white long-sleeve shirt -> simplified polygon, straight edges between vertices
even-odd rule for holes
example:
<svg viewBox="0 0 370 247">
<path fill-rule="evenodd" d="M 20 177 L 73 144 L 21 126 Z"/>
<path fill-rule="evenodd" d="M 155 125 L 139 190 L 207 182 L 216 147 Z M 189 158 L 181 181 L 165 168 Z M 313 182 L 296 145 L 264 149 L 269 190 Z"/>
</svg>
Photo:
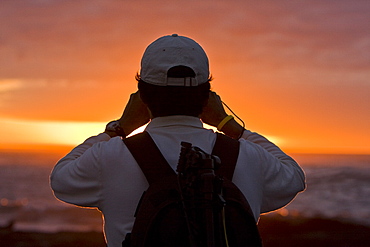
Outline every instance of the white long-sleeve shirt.
<svg viewBox="0 0 370 247">
<path fill-rule="evenodd" d="M 94 207 L 98 208 L 104 215 L 104 233 L 109 247 L 121 246 L 126 234 L 131 231 L 135 219 L 134 213 L 142 193 L 148 188 L 148 184 L 143 173 L 120 137 L 111 138 L 103 133 L 88 139 L 74 149 L 57 163 L 51 175 L 51 185 L 56 197 L 65 202 L 81 206 Z M 272 211 L 282 207 L 289 203 L 297 194 L 305 189 L 305 174 L 295 161 L 284 153 L 276 146 L 261 135 L 245 130 L 240 141 L 240 152 L 232 181 L 238 186 L 247 199 L 257 221 L 261 213 Z M 154 118 L 146 128 L 165 158 L 175 171 L 176 170 L 182 141 L 189 142 L 207 152 L 211 153 L 217 136 L 212 130 L 204 129 L 202 123 L 199 118 L 184 116 L 170 116 Z"/>
</svg>

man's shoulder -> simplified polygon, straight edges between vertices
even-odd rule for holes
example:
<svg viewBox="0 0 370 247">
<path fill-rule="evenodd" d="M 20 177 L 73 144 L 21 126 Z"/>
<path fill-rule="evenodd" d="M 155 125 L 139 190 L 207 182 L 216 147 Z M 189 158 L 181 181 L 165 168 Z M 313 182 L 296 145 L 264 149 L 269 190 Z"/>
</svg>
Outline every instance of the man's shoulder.
<svg viewBox="0 0 370 247">
<path fill-rule="evenodd" d="M 263 155 L 268 152 L 259 145 L 248 140 L 244 139 L 239 139 L 240 147 L 240 152 L 248 153 L 250 155 Z"/>
</svg>

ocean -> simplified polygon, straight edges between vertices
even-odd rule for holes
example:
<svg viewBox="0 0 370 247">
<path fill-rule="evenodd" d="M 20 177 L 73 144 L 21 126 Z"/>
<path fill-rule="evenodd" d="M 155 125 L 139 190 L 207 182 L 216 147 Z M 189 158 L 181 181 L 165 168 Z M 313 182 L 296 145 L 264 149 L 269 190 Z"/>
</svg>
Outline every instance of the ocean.
<svg viewBox="0 0 370 247">
<path fill-rule="evenodd" d="M 54 233 L 64 231 L 73 231 L 80 232 L 95 231 L 100 232 L 102 228 L 102 219 L 98 210 L 75 207 L 59 201 L 54 197 L 49 185 L 49 175 L 55 163 L 63 155 L 55 153 L 34 153 L 0 152 L 0 228 L 12 228 L 13 231 Z M 307 178 L 307 190 L 296 197 L 294 201 L 285 207 L 271 214 L 278 214 L 285 217 L 292 216 L 316 217 L 340 220 L 370 227 L 370 155 L 325 155 L 303 154 L 294 154 L 291 156 L 298 161 L 305 171 Z"/>
</svg>

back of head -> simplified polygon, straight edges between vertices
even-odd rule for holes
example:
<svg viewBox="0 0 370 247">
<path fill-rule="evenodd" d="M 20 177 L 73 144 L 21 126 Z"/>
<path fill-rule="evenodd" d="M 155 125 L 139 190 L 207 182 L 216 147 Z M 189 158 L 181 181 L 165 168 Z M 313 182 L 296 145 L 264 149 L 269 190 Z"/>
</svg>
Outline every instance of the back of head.
<svg viewBox="0 0 370 247">
<path fill-rule="evenodd" d="M 139 88 L 140 94 L 143 100 L 148 106 L 154 117 L 174 115 L 181 115 L 198 116 L 202 111 L 203 106 L 207 102 L 210 85 L 208 57 L 200 45 L 190 38 L 173 34 L 174 35 L 161 37 L 149 45 L 145 51 L 142 58 L 140 74 L 137 78 L 139 82 Z"/>
</svg>

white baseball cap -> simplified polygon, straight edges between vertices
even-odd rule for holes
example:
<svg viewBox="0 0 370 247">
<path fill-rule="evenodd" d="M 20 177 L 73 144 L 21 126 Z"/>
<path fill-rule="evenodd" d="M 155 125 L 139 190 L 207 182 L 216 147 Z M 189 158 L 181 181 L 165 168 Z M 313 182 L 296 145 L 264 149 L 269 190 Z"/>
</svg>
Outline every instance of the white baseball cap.
<svg viewBox="0 0 370 247">
<path fill-rule="evenodd" d="M 175 34 L 164 36 L 156 40 L 147 47 L 142 57 L 141 64 L 140 76 L 143 81 L 150 84 L 161 86 L 197 86 L 207 82 L 209 78 L 209 64 L 207 55 L 201 46 L 193 40 L 189 38 Z M 195 73 L 195 77 L 175 78 L 167 76 L 168 70 L 177 66 L 185 66 L 191 68 Z"/>
</svg>

